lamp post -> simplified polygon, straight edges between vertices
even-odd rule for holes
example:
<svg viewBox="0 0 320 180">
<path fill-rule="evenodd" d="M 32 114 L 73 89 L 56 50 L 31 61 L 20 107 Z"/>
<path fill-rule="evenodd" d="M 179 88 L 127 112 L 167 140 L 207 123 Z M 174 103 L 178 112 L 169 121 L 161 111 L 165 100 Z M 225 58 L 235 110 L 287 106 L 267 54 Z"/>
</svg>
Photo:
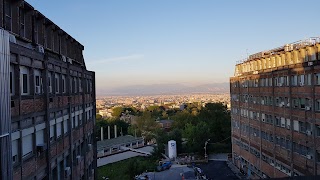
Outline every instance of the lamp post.
<svg viewBox="0 0 320 180">
<path fill-rule="evenodd" d="M 205 143 L 204 150 L 205 148 L 205 159 L 207 159 L 208 158 L 206 150 L 207 145 L 210 140 L 209 138 Z"/>
</svg>

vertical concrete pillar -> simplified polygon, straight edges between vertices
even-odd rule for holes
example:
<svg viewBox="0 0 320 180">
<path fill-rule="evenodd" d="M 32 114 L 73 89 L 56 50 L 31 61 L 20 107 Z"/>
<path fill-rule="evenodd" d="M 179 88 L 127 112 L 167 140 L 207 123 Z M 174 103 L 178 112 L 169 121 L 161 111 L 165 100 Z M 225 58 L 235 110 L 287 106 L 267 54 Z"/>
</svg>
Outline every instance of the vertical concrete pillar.
<svg viewBox="0 0 320 180">
<path fill-rule="evenodd" d="M 108 126 L 108 139 L 110 139 L 110 126 Z"/>
<path fill-rule="evenodd" d="M 117 125 L 114 125 L 114 137 L 117 138 Z"/>
<path fill-rule="evenodd" d="M 104 131 L 103 133 L 103 127 L 101 127 L 101 141 L 105 140 L 104 139 L 104 133 L 103 135 Z"/>
</svg>

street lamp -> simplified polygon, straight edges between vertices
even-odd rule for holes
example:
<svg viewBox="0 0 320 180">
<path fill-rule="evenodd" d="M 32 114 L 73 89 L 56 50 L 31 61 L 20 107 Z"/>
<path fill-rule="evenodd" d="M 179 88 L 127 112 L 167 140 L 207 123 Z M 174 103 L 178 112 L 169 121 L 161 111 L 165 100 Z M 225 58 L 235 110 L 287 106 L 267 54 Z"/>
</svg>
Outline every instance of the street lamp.
<svg viewBox="0 0 320 180">
<path fill-rule="evenodd" d="M 210 140 L 209 138 L 205 143 L 204 150 L 205 148 L 205 159 L 207 159 L 208 155 L 207 157 L 206 149 L 207 145 Z"/>
</svg>

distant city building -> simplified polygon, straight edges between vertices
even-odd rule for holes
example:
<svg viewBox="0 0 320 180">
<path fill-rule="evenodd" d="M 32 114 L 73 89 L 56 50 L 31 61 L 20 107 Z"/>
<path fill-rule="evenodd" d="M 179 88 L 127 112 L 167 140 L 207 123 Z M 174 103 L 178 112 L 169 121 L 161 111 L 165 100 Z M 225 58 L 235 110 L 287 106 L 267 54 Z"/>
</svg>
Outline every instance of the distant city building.
<svg viewBox="0 0 320 180">
<path fill-rule="evenodd" d="M 1 121 L 0 140 L 1 179 L 50 179 L 54 180 L 65 179 L 94 179 L 94 171 L 96 167 L 96 145 L 94 141 L 95 109 L 95 72 L 87 71 L 82 52 L 84 47 L 67 33 L 23 0 L 0 0 L 1 15 L 0 22 L 1 27 L 0 32 L 0 73 L 0 117 Z"/>
<path fill-rule="evenodd" d="M 230 78 L 232 133 L 232 143 L 233 161 L 236 166 L 246 173 L 249 178 L 275 178 L 293 176 L 299 176 L 320 175 L 320 169 L 320 85 L 320 38 L 313 38 L 304 41 L 300 41 L 270 50 L 257 53 L 250 56 L 244 61 L 238 63 L 235 68 L 235 76 Z"/>
</svg>

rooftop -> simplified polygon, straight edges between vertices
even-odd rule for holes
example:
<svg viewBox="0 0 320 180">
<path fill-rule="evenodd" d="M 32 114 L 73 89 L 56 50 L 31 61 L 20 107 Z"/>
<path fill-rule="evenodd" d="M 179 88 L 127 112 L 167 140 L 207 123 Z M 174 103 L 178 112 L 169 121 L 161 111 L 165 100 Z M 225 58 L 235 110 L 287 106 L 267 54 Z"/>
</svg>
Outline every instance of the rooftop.
<svg viewBox="0 0 320 180">
<path fill-rule="evenodd" d="M 137 138 L 130 135 L 124 135 L 126 136 L 121 136 L 116 138 L 104 140 L 105 141 L 98 141 L 97 144 L 97 150 L 99 151 L 104 149 L 107 148 L 114 146 L 121 145 L 121 144 L 125 144 L 138 141 L 143 140 L 143 138 L 139 137 L 137 137 Z"/>
</svg>

